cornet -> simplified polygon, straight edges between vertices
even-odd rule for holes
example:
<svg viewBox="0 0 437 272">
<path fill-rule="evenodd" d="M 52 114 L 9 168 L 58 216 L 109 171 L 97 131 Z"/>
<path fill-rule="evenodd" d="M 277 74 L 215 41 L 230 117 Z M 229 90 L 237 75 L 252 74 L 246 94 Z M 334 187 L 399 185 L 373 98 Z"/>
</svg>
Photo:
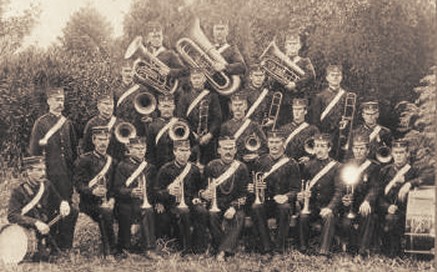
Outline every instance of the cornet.
<svg viewBox="0 0 437 272">
<path fill-rule="evenodd" d="M 152 208 L 152 205 L 149 203 L 147 195 L 147 181 L 144 175 L 142 175 L 138 183 L 138 187 L 137 188 L 142 190 L 143 191 L 143 195 L 142 198 L 143 202 L 141 208 L 142 209 L 148 209 Z"/>
<path fill-rule="evenodd" d="M 255 200 L 254 204 L 261 204 L 265 202 L 265 195 L 266 183 L 263 177 L 263 173 L 262 172 L 258 172 L 254 174 L 253 179 L 255 196 Z"/>
<path fill-rule="evenodd" d="M 183 179 L 179 179 L 181 180 L 176 180 L 172 182 L 172 183 L 168 185 L 167 189 L 170 190 L 175 186 L 179 186 L 179 189 L 180 193 L 175 196 L 176 198 L 176 203 L 179 203 L 177 207 L 177 208 L 182 209 L 187 209 L 188 207 L 185 201 L 184 188 L 184 184 Z"/>
<path fill-rule="evenodd" d="M 306 180 L 302 180 L 302 191 L 300 191 L 304 193 L 304 206 L 302 210 L 301 209 L 301 214 L 305 214 L 306 215 L 311 214 L 310 207 L 310 197 L 307 197 L 305 193 L 310 191 L 310 189 L 308 185 L 305 181 Z"/>
<path fill-rule="evenodd" d="M 210 212 L 214 212 L 214 213 L 222 211 L 218 208 L 217 201 L 217 187 L 215 183 L 215 180 L 213 180 L 210 178 L 208 178 L 208 188 L 210 191 L 211 189 L 213 194 L 212 196 Z"/>
</svg>

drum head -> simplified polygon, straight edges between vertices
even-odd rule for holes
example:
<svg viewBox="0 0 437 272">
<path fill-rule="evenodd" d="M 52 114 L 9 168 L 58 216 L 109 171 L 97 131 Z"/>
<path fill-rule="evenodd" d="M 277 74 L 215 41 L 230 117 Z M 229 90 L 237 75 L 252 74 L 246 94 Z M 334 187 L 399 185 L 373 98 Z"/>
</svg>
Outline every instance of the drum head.
<svg viewBox="0 0 437 272">
<path fill-rule="evenodd" d="M 10 225 L 6 225 L 0 232 L 0 260 L 5 263 L 11 264 L 18 263 L 23 260 L 27 252 L 28 246 L 28 239 L 25 230 L 21 227 L 17 225 L 14 224 Z"/>
</svg>

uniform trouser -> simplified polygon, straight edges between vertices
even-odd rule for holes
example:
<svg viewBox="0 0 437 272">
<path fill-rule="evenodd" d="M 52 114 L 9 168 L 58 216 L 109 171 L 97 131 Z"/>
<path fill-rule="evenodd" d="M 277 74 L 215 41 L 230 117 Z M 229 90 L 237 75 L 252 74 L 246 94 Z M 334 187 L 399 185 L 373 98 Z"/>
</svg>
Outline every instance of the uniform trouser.
<svg viewBox="0 0 437 272">
<path fill-rule="evenodd" d="M 391 257 L 399 255 L 401 251 L 401 238 L 404 233 L 405 223 L 405 213 L 397 213 L 395 214 L 386 214 L 382 221 L 382 231 L 381 235 L 382 247 L 383 253 Z"/>
<path fill-rule="evenodd" d="M 93 220 L 98 223 L 99 228 L 101 235 L 103 253 L 105 256 L 115 252 L 115 235 L 113 227 L 113 220 L 114 218 L 112 209 L 102 208 L 97 204 L 95 205 L 88 205 L 81 207 L 81 211 L 87 215 Z"/>
<path fill-rule="evenodd" d="M 119 232 L 118 233 L 118 245 L 119 249 L 131 249 L 131 226 L 137 221 L 140 225 L 142 246 L 145 250 L 154 249 L 156 246 L 155 227 L 154 214 L 153 209 L 141 209 L 139 205 L 135 204 L 119 204 L 118 207 Z"/>
<path fill-rule="evenodd" d="M 61 251 L 72 249 L 75 227 L 78 216 L 78 209 L 71 207 L 70 212 L 68 216 L 64 218 L 56 224 L 56 227 L 52 228 L 50 232 L 55 239 L 57 245 Z"/>
<path fill-rule="evenodd" d="M 193 253 L 202 253 L 206 251 L 209 242 L 207 230 L 208 220 L 208 212 L 204 205 L 195 205 L 191 207 L 191 220 L 193 228 L 192 237 L 192 247 Z"/>
<path fill-rule="evenodd" d="M 244 225 L 245 212 L 241 210 L 237 210 L 233 218 L 229 220 L 224 218 L 224 212 L 217 212 L 219 213 L 209 212 L 210 229 L 212 237 L 212 246 L 214 250 L 222 251 L 228 253 L 234 253 L 237 246 L 239 237 Z"/>
<path fill-rule="evenodd" d="M 354 251 L 358 250 L 358 253 L 363 254 L 367 252 L 370 248 L 374 240 L 374 235 L 376 228 L 376 214 L 370 214 L 367 216 L 356 215 L 358 216 L 354 219 L 348 219 L 345 213 L 340 220 L 340 224 L 338 226 L 339 229 L 338 234 L 343 242 L 349 245 L 353 252 Z"/>
<path fill-rule="evenodd" d="M 307 215 L 303 214 L 300 215 L 299 226 L 299 238 L 301 247 L 308 247 L 308 242 L 310 235 L 310 224 L 314 222 L 321 221 L 322 225 L 322 231 L 319 244 L 319 254 L 328 254 L 334 237 L 335 231 L 335 222 L 336 220 L 335 215 L 331 214 L 324 218 L 320 217 L 317 212 L 317 214 L 311 214 Z"/>
<path fill-rule="evenodd" d="M 177 233 L 174 234 L 179 240 L 183 251 L 188 251 L 191 249 L 192 241 L 191 229 L 190 210 L 188 209 L 182 209 L 175 207 L 173 207 L 168 210 L 168 214 L 170 218 L 173 225 L 177 226 Z"/>
<path fill-rule="evenodd" d="M 257 228 L 257 232 L 259 235 L 263 248 L 263 252 L 270 252 L 272 249 L 272 242 L 270 238 L 269 230 L 267 224 L 267 219 L 275 216 L 278 227 L 277 232 L 274 243 L 275 250 L 281 252 L 285 251 L 286 247 L 286 241 L 289 230 L 289 226 L 290 216 L 291 207 L 289 203 L 281 204 L 277 204 L 273 202 L 264 203 L 264 204 L 256 205 L 257 204 L 252 205 L 252 213 L 251 215 L 254 223 L 254 227 Z"/>
</svg>

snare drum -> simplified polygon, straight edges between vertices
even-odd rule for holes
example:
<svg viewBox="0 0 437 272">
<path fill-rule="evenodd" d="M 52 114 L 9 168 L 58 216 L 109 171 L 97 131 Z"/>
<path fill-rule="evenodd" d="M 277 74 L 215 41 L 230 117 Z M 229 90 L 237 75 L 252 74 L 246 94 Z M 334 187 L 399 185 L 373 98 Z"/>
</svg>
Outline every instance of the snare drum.
<svg viewBox="0 0 437 272">
<path fill-rule="evenodd" d="M 10 224 L 3 226 L 0 230 L 0 261 L 7 264 L 16 264 L 20 262 L 27 256 L 32 256 L 36 252 L 37 248 L 37 239 L 34 231 L 28 230 L 16 224 Z"/>
</svg>

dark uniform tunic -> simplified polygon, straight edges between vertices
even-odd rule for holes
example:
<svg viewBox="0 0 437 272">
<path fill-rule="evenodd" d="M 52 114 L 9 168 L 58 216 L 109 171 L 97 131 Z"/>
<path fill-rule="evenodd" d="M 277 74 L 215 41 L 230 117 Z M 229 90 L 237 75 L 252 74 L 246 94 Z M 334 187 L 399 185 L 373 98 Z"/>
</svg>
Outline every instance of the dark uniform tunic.
<svg viewBox="0 0 437 272">
<path fill-rule="evenodd" d="M 114 190 L 116 202 L 116 210 L 118 217 L 119 224 L 118 243 L 119 249 L 129 249 L 131 244 L 131 225 L 138 221 L 141 228 L 143 247 L 146 249 L 151 249 L 155 248 L 155 226 L 153 209 L 140 209 L 143 203 L 143 199 L 132 197 L 132 190 L 140 186 L 139 182 L 146 180 L 146 186 L 148 201 L 152 206 L 154 202 L 152 188 L 156 174 L 156 169 L 154 165 L 149 162 L 141 174 L 127 187 L 125 182 L 137 168 L 142 163 L 132 158 L 128 158 L 118 164 L 115 171 L 114 182 Z"/>
<path fill-rule="evenodd" d="M 396 174 L 402 167 L 397 168 L 393 163 L 382 168 L 379 176 L 380 188 L 378 198 L 378 213 L 379 213 L 382 230 L 382 241 L 384 253 L 390 256 L 395 256 L 399 254 L 401 249 L 400 244 L 403 233 L 404 235 L 407 200 L 401 202 L 398 198 L 398 194 L 403 185 L 407 182 L 411 183 L 412 188 L 419 186 L 421 182 L 418 171 L 413 166 L 404 175 L 405 182 L 401 183 L 398 182 L 393 185 L 386 195 L 385 190 L 386 187 Z M 394 215 L 388 214 L 388 209 L 391 205 L 396 205 L 398 208 Z"/>
<path fill-rule="evenodd" d="M 199 133 L 199 109 L 201 104 L 204 103 L 208 105 L 207 118 L 207 130 L 205 134 L 209 132 L 215 137 L 207 144 L 200 147 L 200 161 L 203 165 L 215 158 L 216 148 L 216 140 L 219 135 L 222 122 L 222 118 L 221 109 L 218 97 L 218 95 L 212 91 L 203 98 L 193 109 L 187 117 L 187 111 L 193 100 L 202 92 L 191 89 L 181 96 L 176 108 L 176 116 L 186 119 L 190 127 L 190 131 L 197 133 Z"/>
<path fill-rule="evenodd" d="M 294 136 L 288 143 L 285 151 L 286 155 L 297 160 L 304 156 L 310 155 L 305 151 L 304 147 L 305 145 L 305 141 L 312 137 L 318 133 L 319 133 L 319 129 L 314 125 L 310 125 L 304 129 Z M 298 128 L 302 124 L 298 124 L 294 121 L 287 124 L 282 127 L 281 126 L 281 130 L 285 132 L 286 136 L 285 135 L 286 140 L 290 134 Z"/>
<path fill-rule="evenodd" d="M 238 239 L 244 224 L 244 220 L 245 214 L 243 209 L 244 201 L 243 201 L 247 195 L 247 185 L 249 181 L 249 175 L 248 170 L 245 164 L 241 162 L 236 171 L 226 180 L 216 188 L 217 205 L 220 210 L 218 213 L 210 212 L 210 229 L 212 237 L 212 245 L 215 250 L 221 251 L 229 253 L 233 253 L 238 245 Z M 205 168 L 204 174 L 206 179 L 210 178 L 214 179 L 219 177 L 229 168 L 231 164 L 225 164 L 221 159 L 217 159 L 210 162 Z M 232 219 L 228 220 L 223 217 L 224 213 L 231 207 L 236 208 L 236 213 Z M 223 222 L 225 226 L 223 230 L 222 226 Z"/>
<path fill-rule="evenodd" d="M 153 164 L 159 169 L 166 163 L 171 161 L 174 159 L 173 148 L 173 140 L 169 136 L 169 130 L 162 134 L 157 144 L 156 142 L 156 138 L 161 129 L 170 121 L 160 117 L 154 120 L 149 126 L 147 132 L 147 152 L 146 156 L 147 160 Z"/>
<path fill-rule="evenodd" d="M 391 146 L 391 142 L 393 138 L 391 131 L 387 128 L 383 126 L 379 125 L 381 129 L 375 138 L 370 141 L 369 146 L 369 153 L 368 158 L 375 160 L 376 160 L 376 155 L 378 148 L 384 145 L 384 143 L 387 147 Z M 353 131 L 354 135 L 369 135 L 373 132 L 374 128 L 369 128 L 366 124 L 362 124 L 359 126 Z"/>
<path fill-rule="evenodd" d="M 36 120 L 31 133 L 29 153 L 33 156 L 45 154 L 47 177 L 52 183 L 54 187 L 64 200 L 71 202 L 71 198 L 73 193 L 73 165 L 77 155 L 77 138 L 75 129 L 72 122 L 67 119 L 61 128 L 54 134 L 50 138 L 46 146 L 42 148 L 38 143 L 57 122 L 60 117 L 56 117 L 53 113 L 47 113 Z M 72 245 L 76 220 L 68 223 L 64 220 L 57 225 L 57 229 L 62 237 L 59 247 L 69 249 Z"/>
<path fill-rule="evenodd" d="M 198 241 L 203 243 L 207 242 L 206 229 L 208 215 L 206 209 L 202 206 L 193 204 L 192 202 L 193 198 L 197 197 L 198 191 L 205 186 L 202 182 L 200 171 L 196 165 L 192 164 L 190 170 L 183 180 L 184 200 L 189 209 L 180 209 L 177 207 L 180 203 L 176 203 L 176 197 L 169 194 L 168 186 L 173 183 L 176 178 L 183 172 L 186 166 L 178 164 L 175 160 L 171 162 L 166 163 L 158 172 L 154 188 L 154 192 L 156 195 L 156 201 L 164 205 L 165 209 L 165 213 L 173 224 L 171 225 L 178 227 L 179 233 L 179 237 L 181 240 L 184 252 L 192 249 L 192 243 L 191 226 L 194 227 L 193 233 L 196 235 L 202 236 L 202 240 L 196 237 Z M 167 228 L 171 226 L 159 226 L 163 228 Z"/>
<path fill-rule="evenodd" d="M 93 189 L 97 186 L 97 184 L 90 188 L 88 185 L 90 181 L 96 177 L 105 166 L 108 158 L 94 151 L 83 154 L 76 162 L 74 179 L 77 191 L 80 193 L 80 210 L 92 218 L 96 222 L 98 222 L 103 246 L 104 255 L 115 251 L 115 237 L 113 227 L 113 211 L 102 207 L 103 199 L 92 194 Z M 113 158 L 111 165 L 104 176 L 104 183 L 108 191 L 105 198 L 108 200 L 112 197 L 114 197 L 113 188 L 113 180 L 116 162 Z M 98 183 L 103 181 L 98 181 Z"/>
<path fill-rule="evenodd" d="M 270 236 L 267 225 L 267 218 L 275 218 L 278 223 L 278 230 L 275 241 L 275 247 L 277 251 L 284 252 L 286 245 L 286 239 L 288 235 L 290 214 L 294 208 L 295 199 L 301 185 L 301 179 L 299 167 L 296 161 L 292 158 L 287 162 L 271 174 L 264 180 L 267 186 L 265 192 L 265 202 L 261 205 L 252 205 L 252 215 L 256 227 L 259 233 L 263 246 L 263 250 L 267 252 L 271 250 L 271 245 Z M 285 155 L 275 159 L 271 155 L 267 154 L 259 158 L 255 164 L 257 171 L 264 173 L 269 172 L 275 164 L 285 157 Z M 288 201 L 283 204 L 276 203 L 273 197 L 277 195 L 287 195 Z"/>
<path fill-rule="evenodd" d="M 334 199 L 335 192 L 341 190 L 341 187 L 338 180 L 338 172 L 339 164 L 337 161 L 335 166 L 333 166 L 328 173 L 321 177 L 315 185 L 311 188 L 310 209 L 311 213 L 309 216 L 301 213 L 300 218 L 300 240 L 301 246 L 305 247 L 308 243 L 310 227 L 310 221 L 318 221 L 322 219 L 319 214 L 322 208 L 328 208 L 332 210 L 333 214 L 322 220 L 323 224 L 320 245 L 320 254 L 328 254 L 335 231 L 335 225 L 336 209 L 339 203 L 338 199 Z M 322 160 L 315 158 L 304 164 L 303 169 L 302 176 L 304 180 L 309 181 L 330 162 L 334 160 L 330 158 Z"/>
<path fill-rule="evenodd" d="M 250 119 L 257 123 L 261 125 L 263 121 L 268 115 L 271 104 L 272 96 L 272 91 L 268 91 L 270 92 L 267 94 L 259 105 L 250 117 Z M 263 84 L 261 87 L 257 88 L 255 87 L 249 82 L 240 92 L 246 95 L 247 96 L 248 110 L 249 110 L 251 106 L 255 103 L 265 88 L 267 88 L 266 84 Z"/>
<path fill-rule="evenodd" d="M 92 128 L 96 126 L 105 126 L 109 123 L 110 119 L 105 119 L 98 115 L 90 119 L 87 123 L 84 130 L 82 146 L 82 152 L 86 153 L 94 150 L 94 145 L 92 142 Z M 118 142 L 114 134 L 114 130 L 117 125 L 121 122 L 120 118 L 117 118 L 111 130 L 111 137 L 110 142 L 108 148 L 108 154 L 119 161 L 123 159 L 126 151 L 125 147 L 122 143 Z"/>
</svg>

